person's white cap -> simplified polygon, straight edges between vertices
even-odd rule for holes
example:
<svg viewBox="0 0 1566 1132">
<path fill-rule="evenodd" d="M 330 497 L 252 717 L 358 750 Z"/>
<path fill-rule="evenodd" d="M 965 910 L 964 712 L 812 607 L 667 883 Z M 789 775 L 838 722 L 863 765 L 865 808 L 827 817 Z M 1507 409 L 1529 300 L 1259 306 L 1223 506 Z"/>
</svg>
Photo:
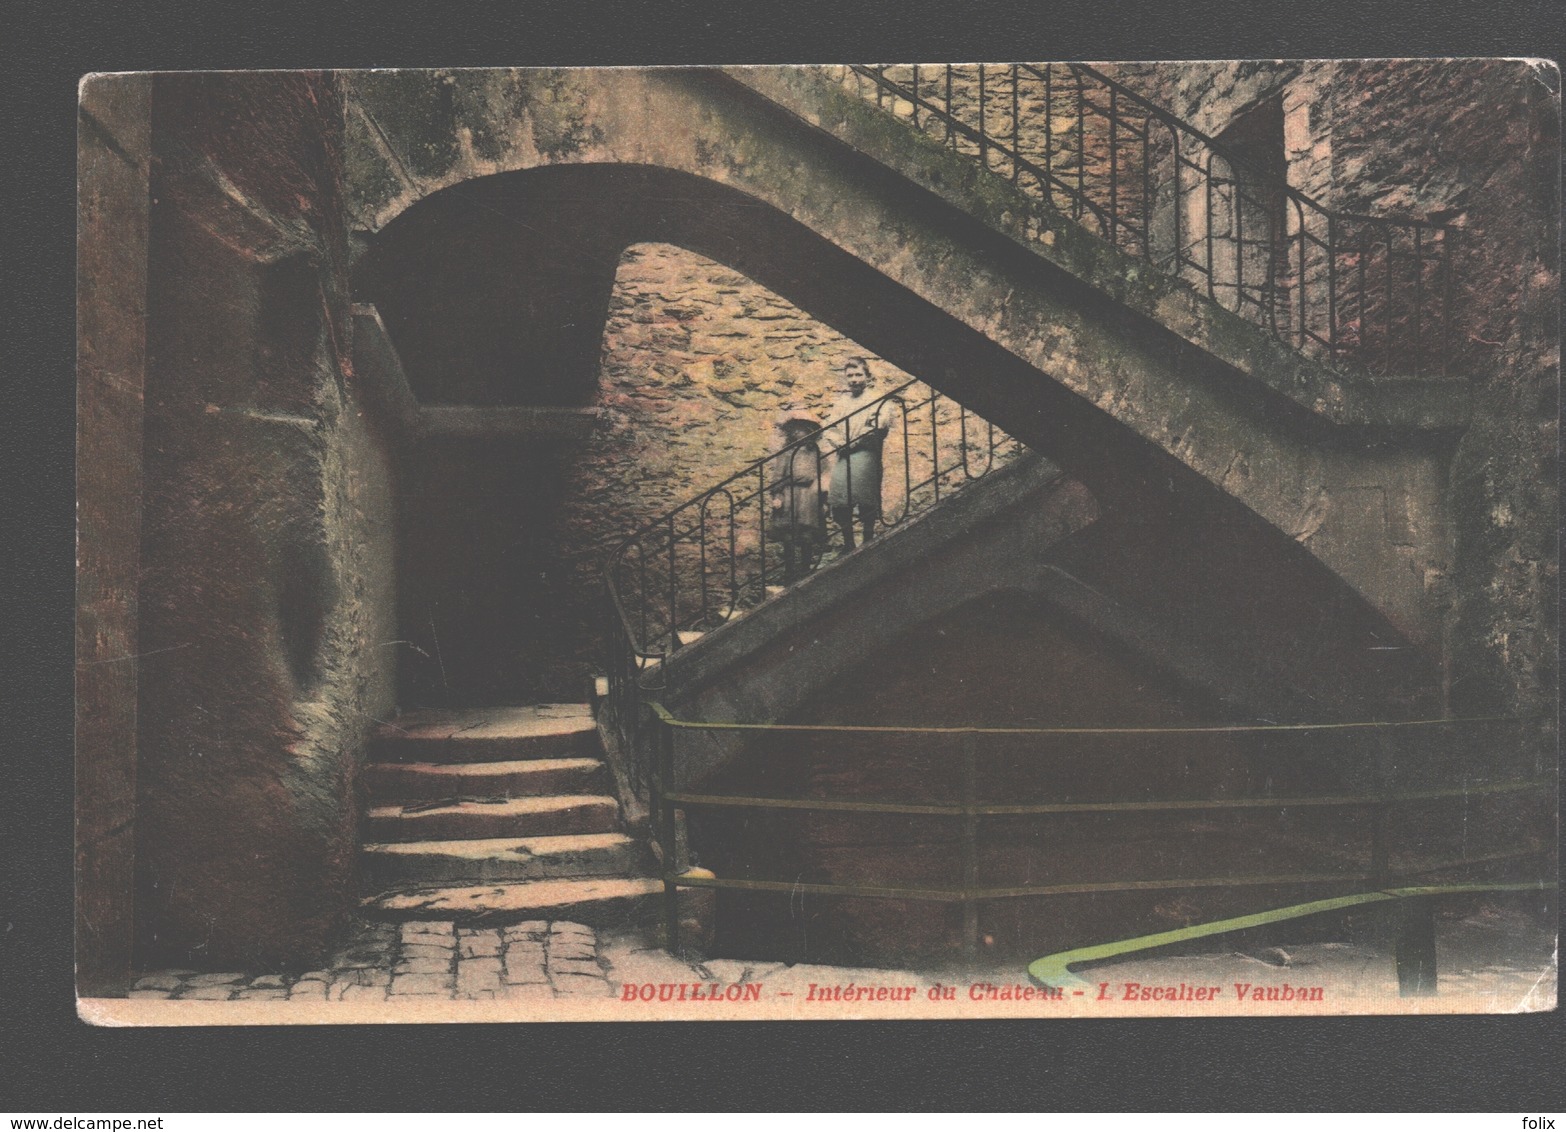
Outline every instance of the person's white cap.
<svg viewBox="0 0 1566 1132">
<path fill-rule="evenodd" d="M 820 428 L 820 422 L 818 418 L 803 407 L 795 405 L 789 405 L 784 408 L 777 419 L 777 427 L 781 428 L 793 423 L 806 424 L 813 428 Z"/>
</svg>

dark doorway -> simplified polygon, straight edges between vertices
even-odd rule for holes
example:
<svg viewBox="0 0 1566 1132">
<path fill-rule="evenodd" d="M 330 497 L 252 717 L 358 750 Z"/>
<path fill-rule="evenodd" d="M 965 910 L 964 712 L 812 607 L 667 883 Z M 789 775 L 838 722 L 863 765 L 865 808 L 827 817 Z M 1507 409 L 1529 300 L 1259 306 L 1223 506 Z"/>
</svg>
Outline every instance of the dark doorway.
<svg viewBox="0 0 1566 1132">
<path fill-rule="evenodd" d="M 1216 139 L 1235 160 L 1214 159 L 1220 198 L 1215 207 L 1227 207 L 1230 282 L 1234 308 L 1256 308 L 1283 328 L 1288 326 L 1290 282 L 1287 277 L 1287 200 L 1285 190 L 1287 174 L 1282 94 L 1263 100 L 1241 113 Z"/>
</svg>

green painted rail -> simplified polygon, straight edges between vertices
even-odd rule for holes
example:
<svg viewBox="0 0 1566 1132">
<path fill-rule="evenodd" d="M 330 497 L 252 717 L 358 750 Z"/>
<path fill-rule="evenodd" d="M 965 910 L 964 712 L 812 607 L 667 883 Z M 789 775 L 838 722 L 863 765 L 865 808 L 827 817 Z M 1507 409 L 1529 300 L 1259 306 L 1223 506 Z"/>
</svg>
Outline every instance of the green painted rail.
<svg viewBox="0 0 1566 1132">
<path fill-rule="evenodd" d="M 1398 930 L 1396 959 L 1401 994 L 1433 994 L 1435 986 L 1433 899 L 1464 894 L 1535 891 L 1557 888 L 1558 881 L 1531 882 L 1458 884 L 1391 888 L 1314 901 L 1189 927 L 1055 953 L 1033 961 L 1026 970 L 1031 980 L 1042 987 L 1063 989 L 1088 987 L 1089 983 L 1070 970 L 1075 965 L 1118 958 L 1192 940 L 1271 925 L 1308 916 L 1390 901 L 1407 902 L 1409 912 Z"/>
</svg>

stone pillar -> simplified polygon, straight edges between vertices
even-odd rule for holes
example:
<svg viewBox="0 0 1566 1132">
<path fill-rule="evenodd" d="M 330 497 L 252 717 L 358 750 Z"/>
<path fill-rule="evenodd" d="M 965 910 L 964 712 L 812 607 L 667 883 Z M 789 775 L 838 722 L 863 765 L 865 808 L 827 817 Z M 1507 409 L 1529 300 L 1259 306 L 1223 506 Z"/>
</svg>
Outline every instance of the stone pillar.
<svg viewBox="0 0 1566 1132">
<path fill-rule="evenodd" d="M 392 456 L 353 370 L 346 228 L 341 200 L 341 98 L 331 75 L 289 74 L 157 75 L 153 93 L 154 180 L 148 279 L 149 308 L 138 838 L 138 940 L 146 959 L 205 965 L 309 963 L 327 946 L 354 900 L 355 776 L 366 731 L 392 708 Z"/>
</svg>

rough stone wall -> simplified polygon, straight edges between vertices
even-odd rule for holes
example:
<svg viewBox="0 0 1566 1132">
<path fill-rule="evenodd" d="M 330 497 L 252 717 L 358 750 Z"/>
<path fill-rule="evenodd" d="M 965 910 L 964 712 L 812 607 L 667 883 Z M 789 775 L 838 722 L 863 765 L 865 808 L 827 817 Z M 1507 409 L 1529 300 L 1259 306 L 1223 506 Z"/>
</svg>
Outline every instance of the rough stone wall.
<svg viewBox="0 0 1566 1132">
<path fill-rule="evenodd" d="M 1341 211 L 1450 220 L 1457 227 L 1450 365 L 1472 385 L 1474 417 L 1449 467 L 1456 547 L 1448 616 L 1451 699 L 1454 710 L 1549 712 L 1555 697 L 1558 481 L 1559 72 L 1520 61 L 1463 60 L 1155 65 L 1116 68 L 1116 76 L 1210 133 L 1218 133 L 1239 113 L 1262 98 L 1281 92 L 1290 183 Z"/>
<path fill-rule="evenodd" d="M 1474 417 L 1451 466 L 1451 487 L 1458 526 L 1453 588 L 1452 697 L 1458 710 L 1553 711 L 1557 679 L 1555 605 L 1557 587 L 1559 311 L 1559 77 L 1515 61 L 1453 65 L 1346 64 L 1329 71 L 1333 113 L 1332 156 L 1335 186 L 1343 206 L 1455 212 L 1459 231 L 1454 356 L 1473 384 Z"/>
<path fill-rule="evenodd" d="M 609 536 L 627 534 L 780 446 L 776 420 L 786 405 L 797 405 L 824 422 L 840 392 L 840 367 L 852 356 L 870 356 L 878 391 L 887 392 L 911 377 L 747 278 L 708 259 L 670 245 L 639 245 L 626 251 L 611 300 L 605 330 L 599 401 L 606 411 L 605 426 L 589 447 L 572 493 L 578 528 Z"/>
<path fill-rule="evenodd" d="M 153 92 L 154 203 L 151 220 L 143 579 L 138 868 L 138 939 L 144 960 L 281 965 L 313 962 L 352 903 L 355 836 L 354 769 L 367 727 L 392 708 L 391 484 L 389 458 L 376 424 L 365 416 L 352 368 L 341 180 L 341 96 L 329 75 L 158 75 Z"/>
<path fill-rule="evenodd" d="M 130 968 L 133 936 L 132 890 L 135 826 L 137 650 L 137 590 L 140 550 L 142 400 L 145 375 L 145 323 L 151 80 L 145 76 L 101 75 L 83 82 L 79 111 L 79 333 L 77 675 L 77 966 L 79 990 L 88 995 L 123 990 Z"/>
</svg>

